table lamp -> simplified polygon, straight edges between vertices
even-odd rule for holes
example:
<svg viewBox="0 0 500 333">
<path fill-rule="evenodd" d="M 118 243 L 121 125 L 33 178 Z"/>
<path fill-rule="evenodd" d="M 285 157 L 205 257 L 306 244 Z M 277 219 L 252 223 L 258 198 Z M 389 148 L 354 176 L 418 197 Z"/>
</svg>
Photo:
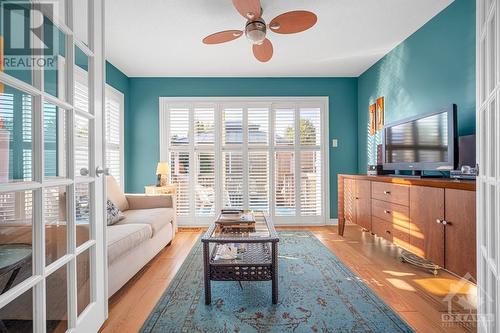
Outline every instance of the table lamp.
<svg viewBox="0 0 500 333">
<path fill-rule="evenodd" d="M 157 187 L 166 186 L 168 183 L 167 174 L 168 176 L 169 167 L 167 162 L 158 162 L 156 171 L 157 177 Z"/>
</svg>

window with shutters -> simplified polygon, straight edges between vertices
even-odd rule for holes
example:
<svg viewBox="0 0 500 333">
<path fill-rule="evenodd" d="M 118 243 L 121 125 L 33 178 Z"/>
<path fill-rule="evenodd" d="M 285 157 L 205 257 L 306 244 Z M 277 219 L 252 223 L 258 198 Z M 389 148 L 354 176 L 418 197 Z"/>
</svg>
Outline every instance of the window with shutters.
<svg viewBox="0 0 500 333">
<path fill-rule="evenodd" d="M 109 172 L 118 182 L 124 189 L 124 161 L 123 144 L 124 108 L 124 95 L 120 92 L 110 86 L 106 86 L 105 111 L 105 127 L 106 149 L 106 165 L 109 170 Z"/>
<path fill-rule="evenodd" d="M 244 98 L 160 98 L 160 160 L 169 160 L 171 170 L 169 179 L 177 188 L 177 211 L 179 223 L 187 225 L 202 224 L 211 222 L 221 208 L 251 209 L 257 211 L 265 211 L 272 215 L 278 223 L 320 223 L 325 217 L 325 201 L 328 178 L 325 173 L 327 163 L 323 157 L 328 154 L 328 141 L 323 138 L 327 121 L 327 103 L 323 99 L 279 98 Z"/>
</svg>

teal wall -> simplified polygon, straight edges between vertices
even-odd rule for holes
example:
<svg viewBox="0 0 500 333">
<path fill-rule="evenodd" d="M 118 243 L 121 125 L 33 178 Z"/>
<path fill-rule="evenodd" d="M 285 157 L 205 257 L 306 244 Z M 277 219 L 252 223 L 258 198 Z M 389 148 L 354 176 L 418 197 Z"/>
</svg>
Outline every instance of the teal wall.
<svg viewBox="0 0 500 333">
<path fill-rule="evenodd" d="M 125 156 L 126 192 L 144 192 L 144 185 L 155 183 L 155 171 L 156 165 L 159 160 L 159 97 L 236 96 L 329 96 L 330 143 L 332 138 L 339 138 L 339 148 L 330 148 L 330 208 L 332 217 L 337 217 L 337 173 L 354 173 L 357 168 L 357 78 L 351 78 L 130 78 L 130 107 L 125 117 Z"/>
<path fill-rule="evenodd" d="M 376 161 L 376 144 L 381 142 L 381 136 L 372 137 L 368 136 L 368 107 L 380 96 L 385 96 L 386 124 L 411 116 L 434 111 L 444 106 L 454 103 L 458 105 L 458 119 L 459 135 L 475 134 L 475 0 L 455 0 L 453 3 L 398 46 L 358 78 L 358 167 L 360 173 L 365 173 L 367 164 Z"/>
</svg>

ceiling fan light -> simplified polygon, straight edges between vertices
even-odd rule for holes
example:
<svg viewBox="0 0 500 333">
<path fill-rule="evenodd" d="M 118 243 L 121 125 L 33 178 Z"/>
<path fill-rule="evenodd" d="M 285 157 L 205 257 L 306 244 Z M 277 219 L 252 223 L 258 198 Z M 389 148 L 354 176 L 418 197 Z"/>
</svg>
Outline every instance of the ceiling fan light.
<svg viewBox="0 0 500 333">
<path fill-rule="evenodd" d="M 280 25 L 278 22 L 273 22 L 270 27 L 272 30 L 276 30 L 280 29 L 281 26 Z"/>
<path fill-rule="evenodd" d="M 250 40 L 253 44 L 257 44 L 258 45 L 262 44 L 266 37 L 266 25 L 264 22 L 260 21 L 252 21 L 254 22 L 250 22 L 246 25 L 245 34 L 248 40 Z"/>
</svg>

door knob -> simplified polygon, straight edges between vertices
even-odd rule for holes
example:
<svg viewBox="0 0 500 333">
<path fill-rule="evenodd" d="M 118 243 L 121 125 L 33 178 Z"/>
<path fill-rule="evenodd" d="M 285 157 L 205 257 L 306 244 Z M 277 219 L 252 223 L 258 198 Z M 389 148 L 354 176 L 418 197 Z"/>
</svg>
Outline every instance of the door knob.
<svg viewBox="0 0 500 333">
<path fill-rule="evenodd" d="M 88 176 L 89 174 L 89 170 L 86 168 L 81 168 L 80 171 L 80 175 L 83 176 Z"/>
<path fill-rule="evenodd" d="M 99 177 L 103 174 L 108 175 L 109 175 L 109 168 L 104 168 L 104 169 L 100 167 L 97 167 L 96 170 L 96 176 Z"/>
</svg>

